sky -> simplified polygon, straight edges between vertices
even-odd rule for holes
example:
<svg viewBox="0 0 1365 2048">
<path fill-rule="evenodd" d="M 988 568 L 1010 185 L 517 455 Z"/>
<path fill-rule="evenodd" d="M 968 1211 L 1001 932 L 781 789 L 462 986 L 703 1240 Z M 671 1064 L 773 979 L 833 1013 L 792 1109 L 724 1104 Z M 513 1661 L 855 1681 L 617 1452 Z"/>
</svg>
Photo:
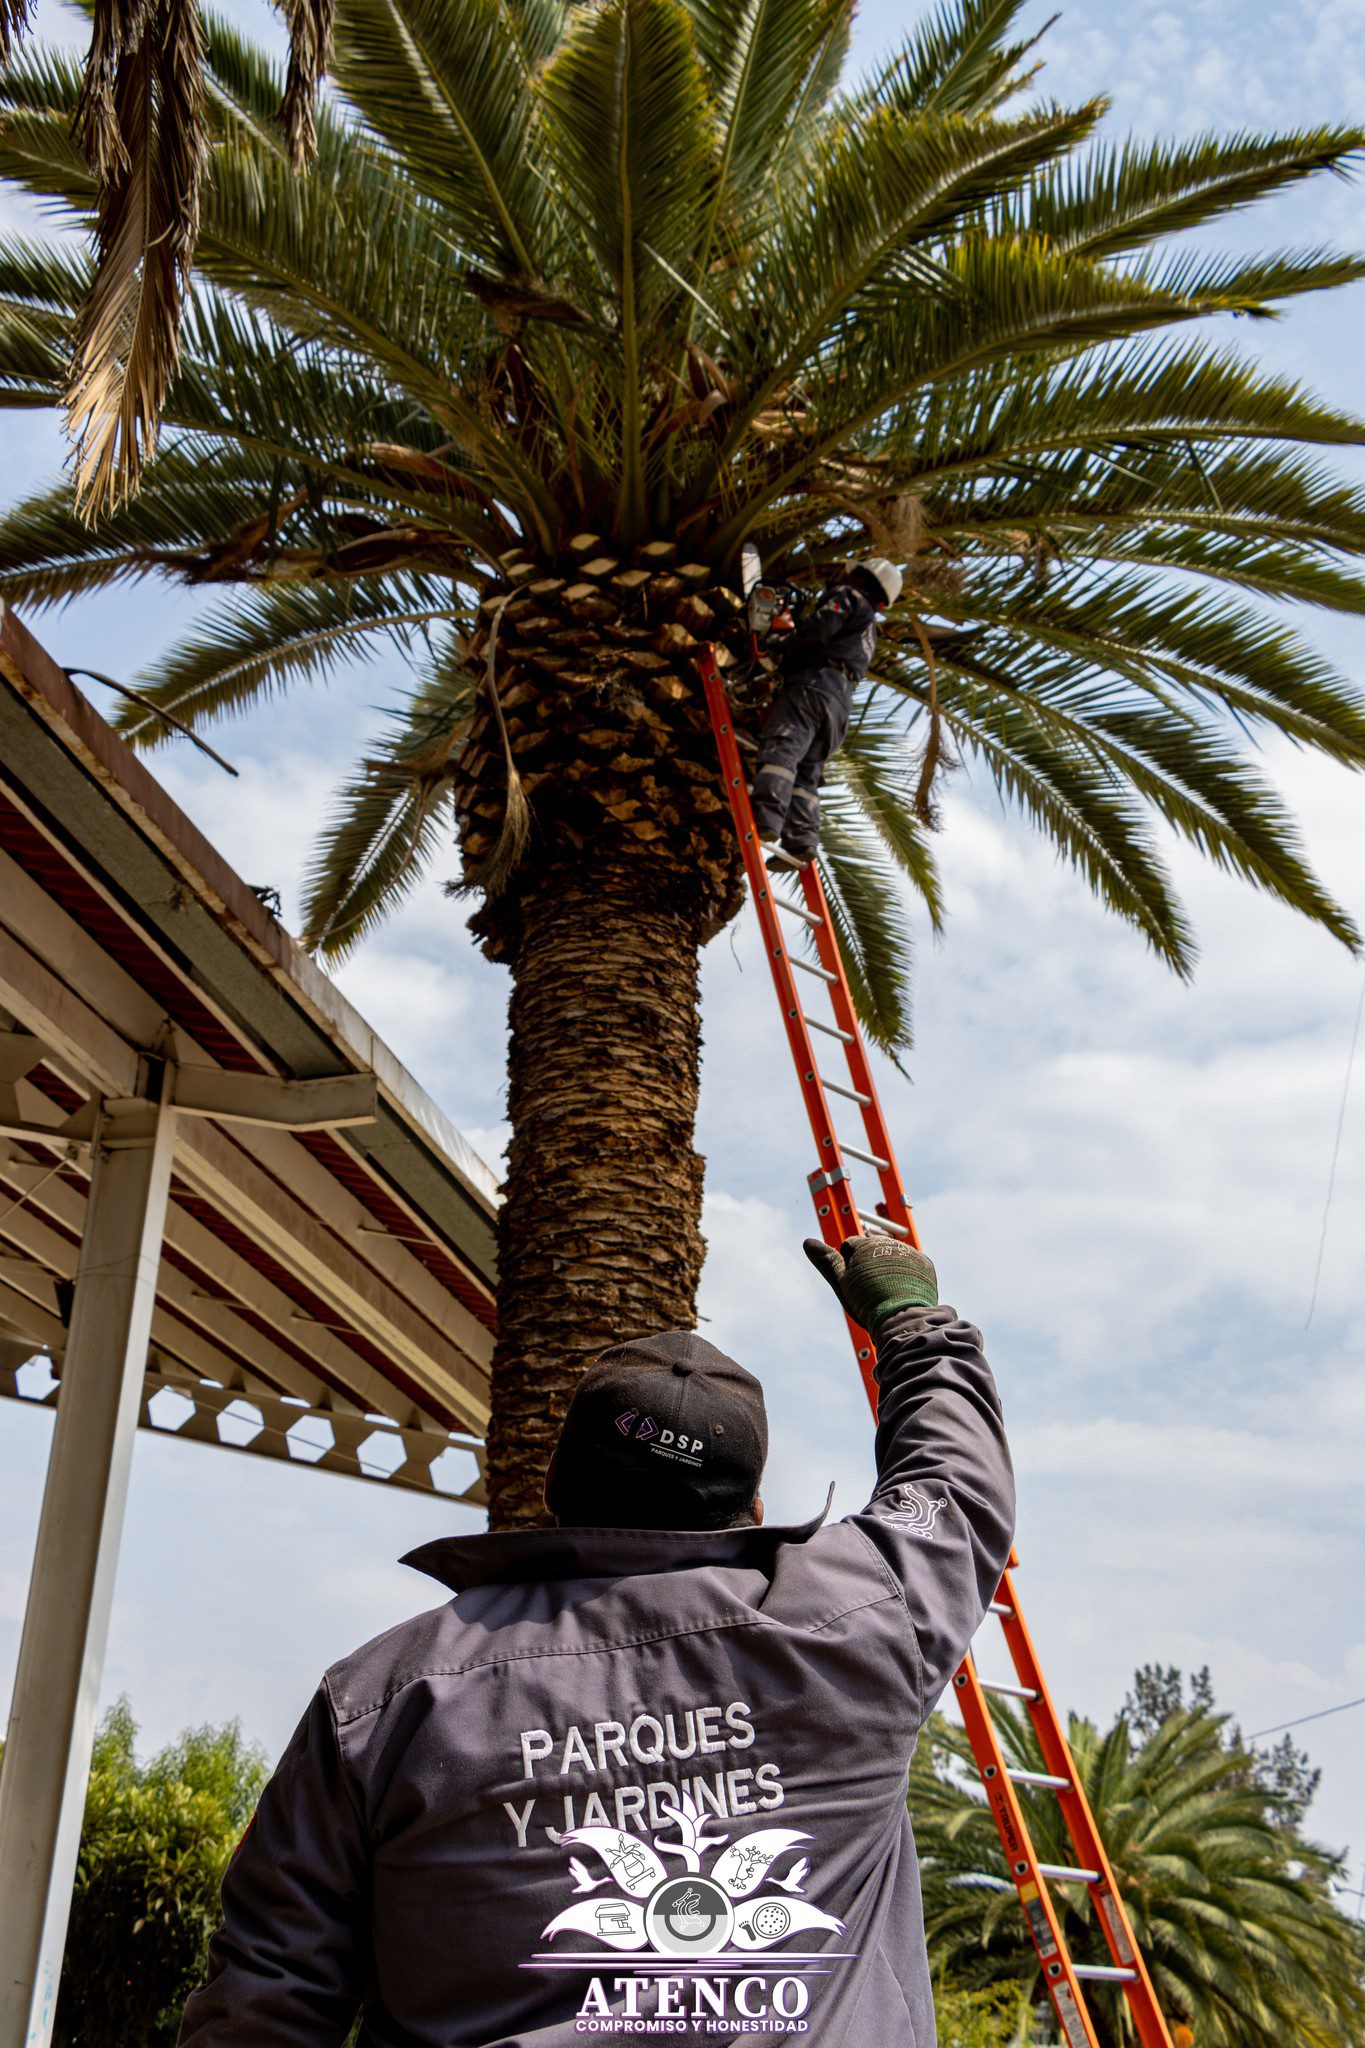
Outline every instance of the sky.
<svg viewBox="0 0 1365 2048">
<path fill-rule="evenodd" d="M 1365 1525 L 1359 1476 L 1365 1465 L 1365 1047 L 1343 1095 L 1365 971 L 1330 939 L 1177 849 L 1172 864 L 1203 944 L 1194 984 L 1178 984 L 981 781 L 951 778 L 939 850 L 950 908 L 945 936 L 916 945 L 916 1042 L 904 1076 L 883 1064 L 878 1084 L 944 1296 L 982 1326 L 1002 1393 L 1020 1481 L 1019 1592 L 1058 1704 L 1106 1720 L 1142 1662 L 1211 1666 L 1218 1699 L 1250 1733 L 1365 1695 Z M 137 1447 L 103 1694 L 129 1697 L 149 1747 L 191 1723 L 233 1716 L 276 1753 L 328 1663 L 437 1595 L 395 1559 L 452 1521 L 446 1504 L 143 1435 Z M 859 1505 L 871 1475 L 867 1414 L 838 1316 L 802 1257 L 810 1144 L 754 927 L 748 914 L 706 952 L 700 1146 L 708 1161 L 703 1331 L 764 1376 L 774 1421 L 769 1514 L 802 1518 L 835 1479 L 837 1512 Z M 1217 0 L 1120 10 L 1105 0 L 1066 0 L 1044 47 L 1044 87 L 1063 100 L 1108 93 L 1114 129 L 1149 134 L 1347 121 L 1365 102 L 1365 0 L 1273 5 Z M 154 757 L 167 788 L 250 881 L 277 885 L 292 919 L 314 820 L 402 678 L 381 664 L 216 730 L 239 782 L 185 747 Z M 339 974 L 346 992 L 491 1164 L 503 1145 L 506 972 L 483 961 L 439 887 L 454 858 Z M 131 676 L 204 612 L 202 598 L 149 585 L 32 619 L 58 660 Z M 1261 760 L 1303 822 L 1310 855 L 1338 898 L 1365 925 L 1365 790 L 1343 772 L 1272 744 Z M 46 1414 L 0 1404 L 0 1707 L 11 1681 L 51 1425 Z M 1365 410 L 1359 288 L 1232 337 L 1345 407 Z M 1300 1733 L 1324 1779 L 1309 1825 L 1365 1871 L 1365 1708 L 1315 1722 Z M 1328 180 L 1258 211 L 1223 236 L 1274 246 L 1361 241 L 1360 188 Z M 1 491 L 12 497 L 53 473 L 61 455 L 52 421 L 6 418 Z M 1355 625 L 1312 621 L 1313 637 L 1358 682 L 1365 657 Z M 863 14 L 856 57 L 868 62 L 897 39 L 899 9 L 875 0 Z M 984 1674 L 1006 1676 L 1002 1648 L 987 1634 L 979 1647 Z"/>
</svg>

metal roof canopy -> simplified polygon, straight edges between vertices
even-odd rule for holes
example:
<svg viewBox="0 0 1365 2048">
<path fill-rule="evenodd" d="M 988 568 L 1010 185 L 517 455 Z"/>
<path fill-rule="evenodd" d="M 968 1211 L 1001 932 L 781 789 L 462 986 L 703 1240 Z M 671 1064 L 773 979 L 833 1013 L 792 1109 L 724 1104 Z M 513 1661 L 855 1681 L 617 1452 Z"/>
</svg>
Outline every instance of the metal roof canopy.
<svg viewBox="0 0 1365 2048">
<path fill-rule="evenodd" d="M 47 2042 L 68 1911 L 133 1435 L 136 1427 L 479 1503 L 493 1325 L 495 1182 L 486 1167 L 391 1054 L 10 612 L 0 607 L 0 1394 L 57 1404 L 57 1415 L 0 1787 L 0 2044 Z"/>
<path fill-rule="evenodd" d="M 199 1440 L 478 1500 L 473 1463 L 441 1453 L 484 1434 L 492 1334 L 494 1178 L 377 1037 L 14 618 L 0 615 L 0 1393 L 54 1394 L 23 1360 L 64 1350 L 63 1309 L 76 1268 L 89 1183 L 90 1109 L 101 1097 L 138 1095 L 140 1066 L 168 1055 L 179 1065 L 182 1106 L 195 1091 L 198 1112 L 180 1118 L 142 1421 Z M 249 1077 L 340 1084 L 334 1101 L 295 1101 L 283 1122 L 284 1102 L 251 1104 Z M 34 1138 L 35 1125 L 77 1133 L 60 1144 Z M 236 1090 L 236 1114 L 212 1114 Z"/>
</svg>

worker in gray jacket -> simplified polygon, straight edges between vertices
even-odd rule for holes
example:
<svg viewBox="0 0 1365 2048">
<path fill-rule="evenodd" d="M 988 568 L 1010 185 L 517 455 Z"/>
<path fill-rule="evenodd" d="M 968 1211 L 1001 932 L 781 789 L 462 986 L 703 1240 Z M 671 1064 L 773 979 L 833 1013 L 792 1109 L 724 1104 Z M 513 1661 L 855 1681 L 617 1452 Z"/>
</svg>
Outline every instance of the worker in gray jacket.
<svg viewBox="0 0 1365 2048">
<path fill-rule="evenodd" d="M 546 1487 L 557 1526 L 435 1540 L 407 1560 L 451 1588 L 453 1599 L 380 1637 L 327 1673 L 229 1867 L 205 1985 L 188 2001 L 181 2048 L 340 2048 L 359 2012 L 364 2048 L 556 2048 L 661 2035 L 696 2045 L 796 2034 L 823 2048 L 933 2048 L 935 2031 L 906 1778 L 913 1744 L 992 1599 L 1012 1542 L 1014 1488 L 997 1397 L 977 1330 L 940 1305 L 929 1260 L 878 1235 L 806 1250 L 878 1349 L 877 1483 L 869 1506 L 840 1523 L 764 1527 L 758 1490 L 768 1441 L 760 1384 L 708 1343 L 682 1332 L 622 1344 L 602 1356 L 574 1394 Z"/>
<path fill-rule="evenodd" d="M 751 792 L 754 815 L 760 839 L 799 867 L 813 859 L 819 846 L 820 794 L 826 765 L 845 741 L 854 692 L 867 674 L 876 649 L 880 612 L 895 602 L 902 588 L 902 573 L 885 558 L 870 557 L 854 566 L 845 580 L 826 589 L 805 606 L 780 644 L 784 681 L 763 724 Z"/>
</svg>

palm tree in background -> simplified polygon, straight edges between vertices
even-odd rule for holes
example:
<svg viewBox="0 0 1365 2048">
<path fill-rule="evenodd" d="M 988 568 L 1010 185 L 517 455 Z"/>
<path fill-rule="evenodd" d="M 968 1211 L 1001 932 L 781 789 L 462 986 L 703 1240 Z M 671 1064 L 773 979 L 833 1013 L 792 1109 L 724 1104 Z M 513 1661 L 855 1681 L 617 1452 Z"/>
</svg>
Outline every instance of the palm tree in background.
<svg viewBox="0 0 1365 2048">
<path fill-rule="evenodd" d="M 1168 2011 L 1188 2013 L 1199 2048 L 1351 2048 L 1365 2020 L 1365 1936 L 1333 1903 L 1330 1885 L 1344 1874 L 1344 1861 L 1304 1838 L 1250 1752 L 1228 1736 L 1228 1719 L 1203 1709 L 1181 1708 L 1140 1738 L 1122 1715 L 1103 1737 L 1091 1722 L 1071 1717 L 1071 1751 L 1159 1998 Z M 926 1924 L 933 1964 L 964 1989 L 1019 1982 L 1041 1991 L 1037 1962 L 963 1731 L 935 1715 L 922 1736 L 911 1770 L 910 1803 L 922 1867 Z M 1053 1892 L 1068 1949 L 1077 1964 L 1112 1961 L 1084 1885 L 1055 1885 Z M 1041 1862 L 1070 1866 L 1076 1860 L 1055 1797 L 1021 1787 L 1030 1834 Z M 1119 1988 L 1091 1982 L 1086 1988 L 1104 2048 L 1137 2048 L 1131 2013 Z M 1042 1773 L 1042 1755 L 1024 1711 L 995 1703 L 993 1716 L 1009 1764 Z"/>
<path fill-rule="evenodd" d="M 511 970 L 510 1165 L 500 1227 L 500 1322 L 489 1455 L 494 1520 L 536 1518 L 544 1458 L 581 1365 L 621 1332 L 691 1324 L 702 1251 L 696 1110 L 698 949 L 737 909 L 741 880 L 694 665 L 697 642 L 730 632 L 737 551 L 755 538 L 774 573 L 814 582 L 868 544 L 908 566 L 831 788 L 823 869 L 868 1029 L 890 1051 L 908 1043 L 908 906 L 942 915 L 932 844 L 940 776 L 957 761 L 978 767 L 1178 973 L 1189 973 L 1194 944 L 1161 855 L 1162 825 L 1351 945 L 1356 932 L 1307 867 L 1293 824 L 1245 744 L 1268 731 L 1355 766 L 1365 757 L 1363 700 L 1262 600 L 1364 610 L 1365 507 L 1314 451 L 1362 440 L 1361 425 L 1211 338 L 1214 315 L 1252 315 L 1361 275 L 1361 260 L 1329 250 L 1225 255 L 1180 242 L 1235 208 L 1356 160 L 1357 130 L 1135 145 L 1101 139 L 1102 103 L 1064 109 L 1039 99 L 1016 0 L 955 0 L 867 78 L 844 80 L 852 0 L 342 0 L 312 170 L 296 176 L 275 119 L 285 80 L 221 18 L 203 18 L 209 157 L 180 366 L 165 403 L 166 438 L 140 494 L 88 527 L 65 480 L 0 519 L 0 595 L 32 608 L 142 575 L 235 586 L 225 604 L 142 679 L 154 705 L 200 725 L 369 651 L 389 659 L 402 693 L 388 730 L 366 740 L 318 848 L 306 936 L 335 957 L 384 917 L 457 832 L 476 933 Z M 70 135 L 83 90 L 79 64 L 35 48 L 0 75 L 0 173 L 85 227 L 97 217 L 97 180 Z M 66 241 L 0 247 L 0 389 L 16 407 L 59 403 L 71 326 L 92 272 Z M 124 730 L 147 745 L 167 737 L 156 712 L 132 710 Z"/>
</svg>

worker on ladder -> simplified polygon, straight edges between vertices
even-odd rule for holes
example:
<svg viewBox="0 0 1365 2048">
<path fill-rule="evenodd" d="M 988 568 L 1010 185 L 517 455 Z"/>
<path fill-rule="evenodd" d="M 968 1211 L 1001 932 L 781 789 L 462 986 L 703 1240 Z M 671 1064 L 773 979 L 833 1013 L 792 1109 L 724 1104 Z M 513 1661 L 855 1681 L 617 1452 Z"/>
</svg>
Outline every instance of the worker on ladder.
<svg viewBox="0 0 1365 2048">
<path fill-rule="evenodd" d="M 805 866 L 819 850 L 820 790 L 826 765 L 844 743 L 854 692 L 868 672 L 876 649 L 879 614 L 900 596 L 902 572 L 885 558 L 871 557 L 859 562 L 844 581 L 826 589 L 796 612 L 775 617 L 769 643 L 785 632 L 781 658 L 785 679 L 763 726 L 751 793 L 755 821 L 762 841 L 795 867 Z"/>
</svg>

